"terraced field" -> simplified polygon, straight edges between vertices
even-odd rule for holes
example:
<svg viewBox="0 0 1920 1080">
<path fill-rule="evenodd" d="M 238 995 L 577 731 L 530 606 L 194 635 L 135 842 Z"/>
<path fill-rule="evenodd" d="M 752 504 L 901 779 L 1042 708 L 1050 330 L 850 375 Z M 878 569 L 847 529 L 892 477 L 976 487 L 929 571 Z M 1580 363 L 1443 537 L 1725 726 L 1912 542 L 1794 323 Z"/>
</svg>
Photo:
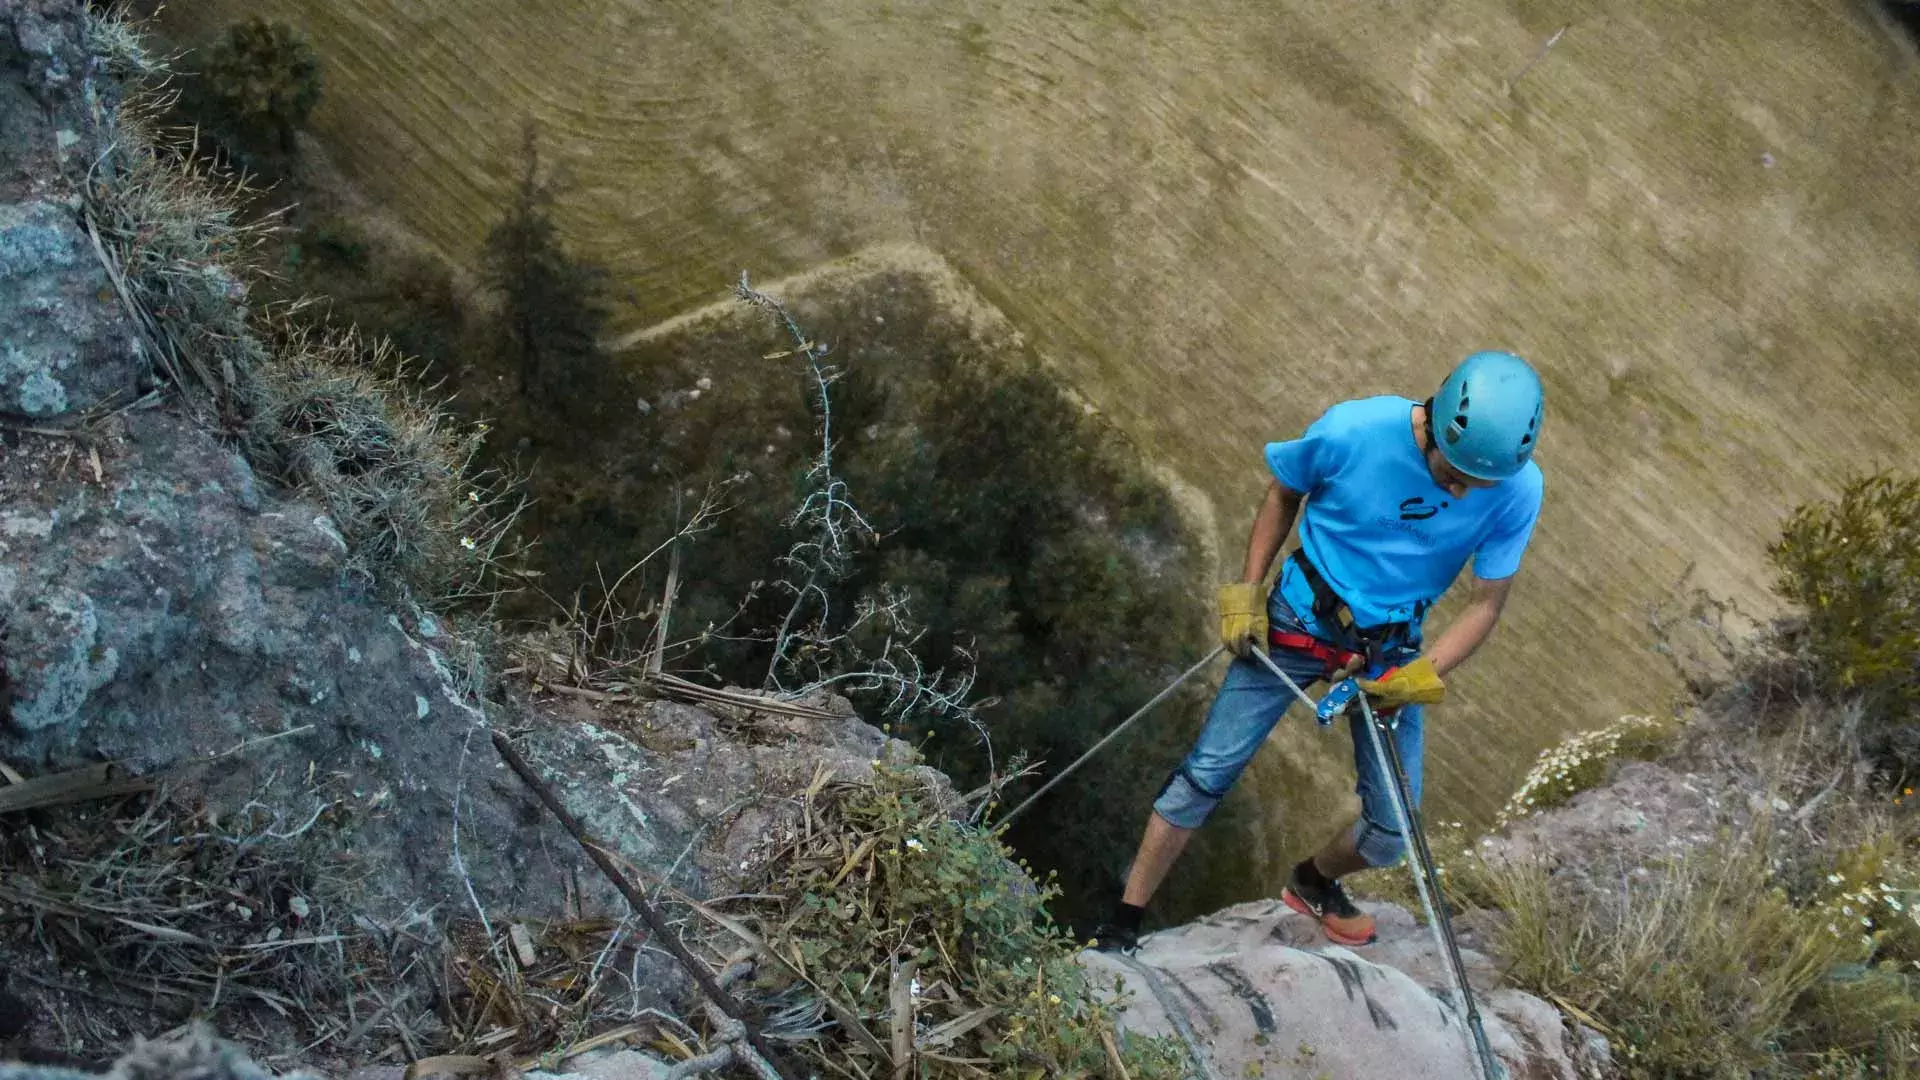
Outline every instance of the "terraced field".
<svg viewBox="0 0 1920 1080">
<path fill-rule="evenodd" d="M 1920 416 L 1920 224 L 1909 186 L 1920 170 L 1920 106 L 1909 51 L 1852 0 L 1629 0 L 1602 6 L 1564 0 L 1149 2 L 530 0 L 206 0 L 167 11 L 169 31 L 189 38 L 256 9 L 304 24 L 325 54 L 329 89 L 316 128 L 353 181 L 455 261 L 469 264 L 510 183 L 521 117 L 535 117 L 571 186 L 562 207 L 571 241 L 616 268 L 633 295 L 622 329 L 633 333 L 720 297 L 743 268 L 763 282 L 881 244 L 934 250 L 1057 364 L 1063 378 L 1204 497 L 1224 568 L 1236 566 L 1262 483 L 1261 443 L 1292 434 L 1336 398 L 1383 392 L 1423 395 L 1460 353 L 1490 344 L 1516 348 L 1542 366 L 1551 394 L 1542 450 L 1549 504 L 1508 620 L 1431 723 L 1430 787 L 1436 816 L 1484 819 L 1543 746 L 1568 730 L 1666 706 L 1677 683 L 1651 645 L 1647 613 L 1681 577 L 1764 611 L 1764 547 L 1786 510 L 1862 466 L 1913 461 Z M 1272 808 L 1266 833 L 1211 841 L 1264 882 L 1326 828 L 1317 812 L 1346 791 L 1339 758 L 1302 723 L 1280 736 L 1237 796 Z"/>
</svg>

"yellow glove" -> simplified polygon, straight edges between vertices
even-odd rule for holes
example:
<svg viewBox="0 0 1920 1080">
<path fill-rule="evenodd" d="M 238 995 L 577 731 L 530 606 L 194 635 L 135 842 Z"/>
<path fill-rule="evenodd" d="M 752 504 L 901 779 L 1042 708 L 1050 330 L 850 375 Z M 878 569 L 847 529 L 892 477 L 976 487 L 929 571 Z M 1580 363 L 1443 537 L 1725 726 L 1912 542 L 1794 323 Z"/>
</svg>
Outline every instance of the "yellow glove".
<svg viewBox="0 0 1920 1080">
<path fill-rule="evenodd" d="M 1220 640 L 1225 647 L 1237 656 L 1244 656 L 1251 645 L 1264 645 L 1268 634 L 1268 620 L 1258 584 L 1235 583 L 1219 586 L 1218 595 L 1221 618 Z"/>
<path fill-rule="evenodd" d="M 1380 679 L 1359 678 L 1355 680 L 1358 687 L 1368 695 L 1376 708 L 1391 709 L 1410 704 L 1438 704 L 1443 700 L 1445 692 L 1444 682 L 1428 657 L 1420 657 L 1412 662 L 1384 673 Z"/>
</svg>

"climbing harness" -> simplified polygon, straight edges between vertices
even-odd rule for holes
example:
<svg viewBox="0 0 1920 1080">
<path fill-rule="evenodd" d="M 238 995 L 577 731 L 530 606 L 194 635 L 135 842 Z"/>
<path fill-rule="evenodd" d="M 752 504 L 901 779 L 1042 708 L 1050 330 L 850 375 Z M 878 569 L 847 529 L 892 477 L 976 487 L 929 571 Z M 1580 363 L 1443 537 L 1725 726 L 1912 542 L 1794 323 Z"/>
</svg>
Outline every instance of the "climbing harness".
<svg viewBox="0 0 1920 1080">
<path fill-rule="evenodd" d="M 1413 628 L 1421 624 L 1433 604 L 1432 599 L 1423 599 L 1394 609 L 1394 614 L 1401 617 L 1376 625 L 1360 626 L 1349 604 L 1328 581 L 1302 546 L 1292 551 L 1286 561 L 1296 569 L 1300 582 L 1305 585 L 1311 598 L 1309 609 L 1321 628 L 1328 633 L 1351 639 L 1362 645 L 1406 640 L 1412 636 Z"/>
<path fill-rule="evenodd" d="M 998 826 L 1006 825 L 1124 731 L 1225 650 L 1225 645 L 1217 645 L 1214 649 L 1180 675 L 1092 747 L 1003 817 L 999 819 Z"/>
<path fill-rule="evenodd" d="M 1378 777 L 1386 785 L 1401 834 L 1408 839 L 1414 881 L 1438 947 L 1447 959 L 1456 990 L 1462 1000 L 1482 1080 L 1504 1080 L 1506 1073 L 1492 1054 L 1468 981 L 1425 838 L 1395 742 L 1381 736 L 1384 724 L 1352 678 L 1345 679 L 1331 689 L 1323 701 L 1317 703 L 1263 651 L 1253 650 L 1255 656 L 1328 726 L 1335 715 L 1348 711 L 1357 705 L 1378 766 L 1393 775 Z"/>
</svg>

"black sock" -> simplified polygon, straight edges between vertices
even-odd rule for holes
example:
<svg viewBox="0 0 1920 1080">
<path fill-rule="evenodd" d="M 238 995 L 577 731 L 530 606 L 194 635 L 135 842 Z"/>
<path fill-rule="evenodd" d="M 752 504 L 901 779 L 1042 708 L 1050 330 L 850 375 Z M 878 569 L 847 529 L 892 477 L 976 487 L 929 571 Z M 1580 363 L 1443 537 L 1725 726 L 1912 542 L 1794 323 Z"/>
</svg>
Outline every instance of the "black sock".
<svg viewBox="0 0 1920 1080">
<path fill-rule="evenodd" d="M 1318 868 L 1312 857 L 1301 862 L 1296 868 L 1296 874 L 1304 884 L 1311 888 L 1322 889 L 1329 887 L 1334 884 L 1333 879 L 1327 878 Z"/>
<path fill-rule="evenodd" d="M 1144 907 L 1132 905 L 1123 901 L 1116 906 L 1114 924 L 1119 928 L 1131 933 L 1138 934 L 1144 913 Z"/>
</svg>

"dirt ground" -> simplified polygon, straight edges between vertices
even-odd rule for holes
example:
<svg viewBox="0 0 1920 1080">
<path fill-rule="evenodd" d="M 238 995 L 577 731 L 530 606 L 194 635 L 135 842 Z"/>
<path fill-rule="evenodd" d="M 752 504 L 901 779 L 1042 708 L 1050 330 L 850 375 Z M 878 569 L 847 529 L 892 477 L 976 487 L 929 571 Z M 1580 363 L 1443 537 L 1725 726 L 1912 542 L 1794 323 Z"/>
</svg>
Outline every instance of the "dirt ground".
<svg viewBox="0 0 1920 1080">
<path fill-rule="evenodd" d="M 1568 0 L 1136 3 L 905 5 L 878 0 L 756 5 L 612 0 L 328 0 L 224 0 L 169 9 L 168 30 L 188 39 L 255 9 L 304 24 L 329 65 L 316 128 L 353 181 L 457 263 L 469 263 L 510 185 L 521 117 L 539 118 L 570 190 L 561 203 L 570 241 L 614 266 L 634 295 L 622 328 L 634 332 L 721 297 L 743 268 L 762 283 L 877 244 L 918 244 L 942 255 L 1056 363 L 1077 393 L 1112 417 L 1213 506 L 1222 565 L 1235 562 L 1262 483 L 1259 444 L 1291 435 L 1336 398 L 1390 392 L 1421 396 L 1465 350 L 1512 346 L 1540 364 L 1551 394 L 1542 450 L 1548 505 L 1505 628 L 1475 660 L 1430 728 L 1429 787 L 1436 815 L 1487 819 L 1539 750 L 1567 731 L 1662 708 L 1679 683 L 1653 652 L 1647 614 L 1680 577 L 1758 609 L 1766 605 L 1764 546 L 1792 504 L 1829 492 L 1847 471 L 1906 459 L 1920 424 L 1906 344 L 1916 337 L 1920 226 L 1906 193 L 1920 150 L 1912 54 L 1857 0 L 1789 0 L 1757 6 L 1632 0 L 1600 10 Z M 1350 783 L 1345 758 L 1303 723 L 1280 736 L 1235 797 L 1272 807 L 1268 829 L 1233 848 L 1274 878 L 1332 823 L 1322 814 Z"/>
</svg>

